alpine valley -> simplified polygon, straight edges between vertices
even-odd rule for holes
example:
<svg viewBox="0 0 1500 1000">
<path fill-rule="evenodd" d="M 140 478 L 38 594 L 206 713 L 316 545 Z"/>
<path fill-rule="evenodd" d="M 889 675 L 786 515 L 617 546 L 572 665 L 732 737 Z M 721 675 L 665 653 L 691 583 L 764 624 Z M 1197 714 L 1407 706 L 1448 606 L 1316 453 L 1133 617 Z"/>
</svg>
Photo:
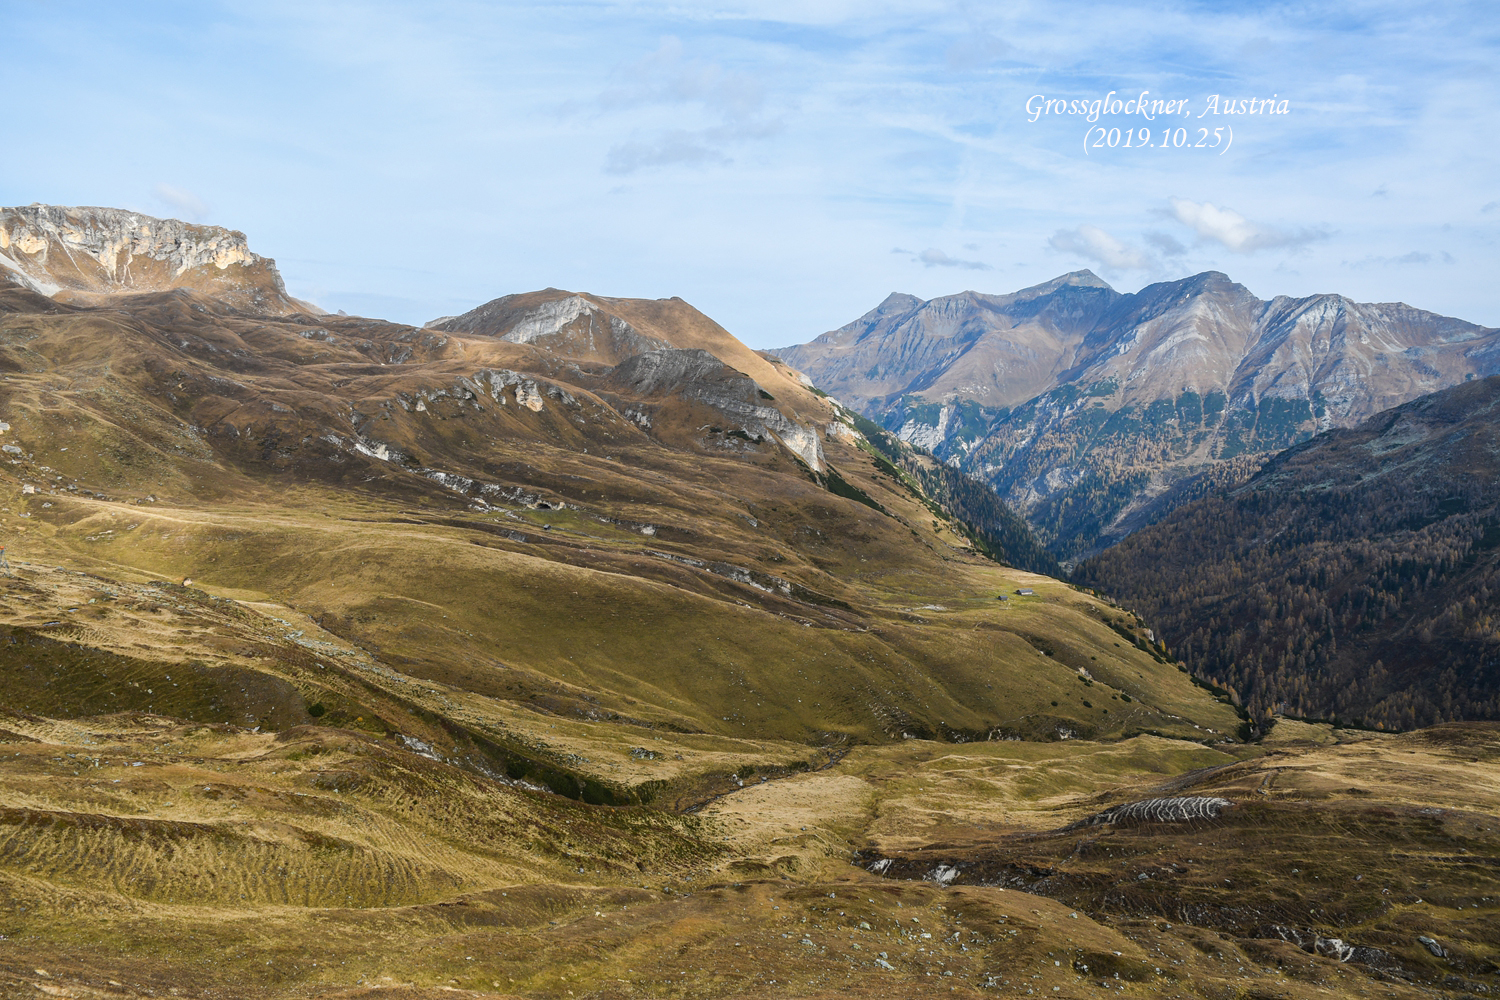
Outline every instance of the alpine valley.
<svg viewBox="0 0 1500 1000">
<path fill-rule="evenodd" d="M 1256 299 L 1218 274 L 1120 296 L 1085 272 L 1006 298 L 892 299 L 856 325 L 781 355 L 753 351 L 687 303 L 546 290 L 507 295 L 421 327 L 324 312 L 289 295 L 273 260 L 252 252 L 243 234 L 104 208 L 0 208 L 0 996 L 89 998 L 784 997 L 1435 997 L 1500 990 L 1500 725 L 1466 720 L 1400 733 L 1277 717 L 1286 691 L 1254 701 L 1197 676 L 1135 611 L 1058 578 L 1069 562 L 1230 468 L 1238 475 L 1296 440 L 1489 371 L 1495 332 L 1398 307 Z M 1433 505 L 1412 500 L 1390 533 L 1450 512 L 1442 570 L 1485 601 L 1492 497 L 1433 485 Z M 1391 427 L 1370 422 L 1341 441 L 1340 490 L 1401 452 L 1488 408 L 1483 380 Z M 1284 563 L 1247 560 L 1277 603 L 1302 595 Z M 1162 606 L 1161 615 L 1227 684 L 1215 646 Z M 1253 481 L 1291 490 L 1309 474 L 1291 451 Z M 1432 617 L 1434 636 L 1490 627 L 1465 607 L 1459 618 Z M 1120 596 L 1128 564 L 1092 570 Z"/>
</svg>

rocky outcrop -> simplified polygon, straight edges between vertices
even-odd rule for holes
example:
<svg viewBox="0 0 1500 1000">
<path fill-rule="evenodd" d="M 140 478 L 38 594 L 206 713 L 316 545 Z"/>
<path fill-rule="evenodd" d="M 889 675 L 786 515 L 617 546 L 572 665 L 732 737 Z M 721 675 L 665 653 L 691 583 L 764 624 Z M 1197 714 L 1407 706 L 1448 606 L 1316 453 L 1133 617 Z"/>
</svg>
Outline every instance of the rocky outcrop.
<svg viewBox="0 0 1500 1000">
<path fill-rule="evenodd" d="M 581 295 L 548 296 L 549 291 L 506 296 L 491 301 L 459 316 L 440 319 L 428 324 L 433 328 L 464 335 L 488 336 L 518 344 L 532 344 L 570 358 L 616 364 L 634 355 L 671 346 L 665 340 L 642 333 L 626 320 L 609 312 L 599 304 Z"/>
<path fill-rule="evenodd" d="M 725 364 L 707 351 L 698 349 L 663 349 L 644 353 L 625 360 L 610 373 L 605 384 L 610 389 L 642 399 L 681 397 L 697 402 L 718 411 L 749 439 L 776 439 L 815 471 L 824 471 L 823 450 L 816 430 L 793 421 L 768 403 L 773 399 L 753 379 Z"/>
<path fill-rule="evenodd" d="M 319 310 L 289 296 L 274 261 L 251 252 L 244 233 L 211 226 L 202 226 L 110 208 L 35 205 L 0 209 L 0 274 L 12 283 L 50 297 L 87 303 L 103 296 L 188 289 L 204 293 L 236 308 L 281 315 Z"/>
</svg>

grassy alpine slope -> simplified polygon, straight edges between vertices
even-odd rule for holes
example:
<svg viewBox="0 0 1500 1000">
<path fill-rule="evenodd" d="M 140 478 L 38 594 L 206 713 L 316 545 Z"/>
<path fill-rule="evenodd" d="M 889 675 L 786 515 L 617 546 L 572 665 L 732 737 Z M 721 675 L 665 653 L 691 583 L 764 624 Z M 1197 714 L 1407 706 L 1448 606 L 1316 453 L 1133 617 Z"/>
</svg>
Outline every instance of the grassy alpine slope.
<svg viewBox="0 0 1500 1000">
<path fill-rule="evenodd" d="M 1063 957 L 1140 951 L 1139 916 L 1000 888 L 883 878 L 863 867 L 869 856 L 1039 834 L 1195 769 L 1262 756 L 1236 739 L 1242 719 L 1165 658 L 1135 617 L 1055 581 L 986 559 L 930 481 L 883 458 L 839 408 L 678 300 L 647 303 L 545 292 L 504 308 L 553 332 L 531 343 L 352 318 L 239 313 L 198 292 L 149 293 L 82 309 L 13 290 L 0 293 L 0 418 L 5 446 L 0 516 L 14 575 L 1 578 L 0 980 L 17 995 L 423 996 L 451 989 L 503 996 L 811 996 L 1085 992 L 1103 989 Z M 1284 987 L 1273 963 L 1232 973 L 1213 955 L 1186 947 L 1168 979 L 1111 979 L 1109 987 L 1151 996 L 1164 983 L 1195 996 Z M 1415 965 L 1406 942 L 1392 992 L 1413 995 L 1451 975 L 1486 976 L 1482 949 L 1454 945 L 1467 965 Z M 1312 955 L 1304 989 L 1356 993 L 1379 971 Z M 1466 777 L 1494 781 L 1488 756 Z"/>
</svg>

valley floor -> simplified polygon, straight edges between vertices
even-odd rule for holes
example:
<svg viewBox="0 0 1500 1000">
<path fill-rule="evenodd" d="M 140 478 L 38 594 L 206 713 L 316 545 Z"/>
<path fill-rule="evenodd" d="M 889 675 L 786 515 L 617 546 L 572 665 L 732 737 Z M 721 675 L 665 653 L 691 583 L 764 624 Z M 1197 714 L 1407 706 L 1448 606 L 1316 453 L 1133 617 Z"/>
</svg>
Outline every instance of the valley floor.
<svg viewBox="0 0 1500 1000">
<path fill-rule="evenodd" d="M 748 782 L 692 813 L 590 805 L 477 775 L 393 740 L 319 726 L 269 733 L 140 713 L 66 720 L 7 711 L 0 760 L 0 982 L 5 995 L 272 997 L 578 996 L 1144 996 L 1223 997 L 1429 996 L 1499 989 L 1500 729 L 1465 725 L 1398 736 L 1344 733 L 1288 722 L 1264 745 L 1218 748 L 1147 736 L 1116 742 L 942 744 L 919 740 L 853 750 L 818 769 Z M 1165 796 L 1221 797 L 1230 803 L 1217 818 L 1181 823 L 1075 825 L 1115 804 Z"/>
</svg>

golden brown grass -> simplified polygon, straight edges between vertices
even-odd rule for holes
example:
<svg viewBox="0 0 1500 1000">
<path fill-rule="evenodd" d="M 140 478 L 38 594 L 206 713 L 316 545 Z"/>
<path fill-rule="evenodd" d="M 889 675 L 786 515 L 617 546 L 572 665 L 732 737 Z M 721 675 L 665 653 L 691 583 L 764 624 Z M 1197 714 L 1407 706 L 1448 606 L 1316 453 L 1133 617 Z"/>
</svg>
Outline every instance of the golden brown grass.
<svg viewBox="0 0 1500 1000">
<path fill-rule="evenodd" d="M 963 536 L 837 433 L 823 441 L 829 464 L 881 509 L 829 492 L 779 445 L 705 431 L 697 404 L 657 405 L 649 434 L 603 386 L 602 368 L 526 347 L 334 316 L 308 322 L 232 314 L 181 296 L 146 296 L 126 308 L 43 315 L 0 296 L 0 415 L 21 452 L 0 463 L 0 523 L 15 576 L 0 578 L 0 984 L 23 996 L 431 997 L 457 990 L 488 996 L 1078 996 L 1102 991 L 1215 997 L 1353 995 L 1372 986 L 1368 970 L 1283 951 L 1249 964 L 1243 927 L 1158 919 L 1137 888 L 1117 907 L 1094 854 L 1084 883 L 1046 897 L 999 887 L 881 879 L 856 863 L 882 853 L 923 874 L 946 852 L 989 864 L 1051 865 L 1074 839 L 1051 831 L 1115 803 L 1182 781 L 1250 801 L 1241 814 L 1269 817 L 1249 851 L 1222 835 L 1202 857 L 1240 879 L 1284 842 L 1376 862 L 1417 835 L 1371 817 L 1436 795 L 1474 828 L 1464 850 L 1486 853 L 1493 763 L 1474 734 L 1456 733 L 1441 750 L 1286 728 L 1274 747 L 1238 743 L 1239 716 L 1166 659 L 1132 614 L 1061 584 L 976 558 Z M 624 304 L 632 323 L 689 346 L 724 345 L 722 330 L 673 304 Z M 734 354 L 791 416 L 823 426 L 838 413 L 762 357 Z M 543 410 L 454 388 L 480 367 L 522 369 L 542 387 Z M 1491 953 L 1453 930 L 1460 892 L 1402 904 L 1478 963 Z M 1421 989 L 1392 979 L 1379 988 L 1401 997 L 1445 982 L 1438 967 L 1416 967 Z M 348 445 L 355 435 L 396 448 L 405 458 L 371 458 Z M 1171 830 L 1136 851 L 1185 851 Z M 1488 869 L 1467 861 L 1449 865 L 1487 887 Z"/>
<path fill-rule="evenodd" d="M 857 753 L 823 771 L 747 783 L 694 816 L 585 805 L 480 778 L 391 741 L 312 726 L 274 735 L 132 714 L 69 721 L 10 713 L 0 768 L 0 870 L 7 938 L 0 942 L 0 980 L 16 991 L 41 987 L 77 997 L 164 994 L 207 996 L 431 995 L 455 988 L 486 996 L 899 996 L 1090 995 L 1108 990 L 1128 995 L 1423 996 L 1455 971 L 1408 946 L 1420 932 L 1442 939 L 1468 982 L 1484 981 L 1495 895 L 1482 887 L 1371 911 L 1343 885 L 1391 841 L 1391 827 L 1366 819 L 1422 793 L 1447 756 L 1490 745 L 1461 732 L 1428 744 L 1392 739 L 1286 750 L 1236 763 L 1192 788 L 1227 794 L 1264 827 L 1256 840 L 1243 821 L 1210 827 L 1098 830 L 1065 862 L 1042 833 L 1068 817 L 1152 790 L 1137 774 L 1144 759 L 1160 778 L 1212 758 L 1174 759 L 1148 736 L 1117 747 L 1079 743 L 956 746 L 917 741 Z M 1217 923 L 1149 912 L 1152 897 L 1101 890 L 1101 875 L 1133 884 L 1136 869 L 1203 868 L 1171 890 L 1180 901 L 1230 892 L 1211 884 L 1228 876 L 1248 906 L 1265 893 L 1253 874 L 1296 866 L 1327 881 L 1349 912 L 1318 923 L 1357 942 L 1381 944 L 1419 977 L 1409 984 Z M 855 850 L 934 838 L 947 842 L 893 858 L 990 857 L 1067 870 L 1073 878 L 1045 896 L 1003 888 L 878 878 L 852 862 Z M 1494 806 L 1487 794 L 1428 830 L 1478 847 Z M 973 779 L 1001 767 L 1058 775 L 1057 782 Z M 1404 869 L 1396 854 L 1367 893 L 1377 901 Z M 1467 779 L 1493 788 L 1495 759 L 1468 763 Z M 1378 778 L 1384 790 L 1375 800 L 1330 789 Z M 1429 859 L 1409 871 L 1431 882 L 1452 869 Z M 1256 796 L 1265 775 L 1277 775 L 1268 796 Z"/>
</svg>

